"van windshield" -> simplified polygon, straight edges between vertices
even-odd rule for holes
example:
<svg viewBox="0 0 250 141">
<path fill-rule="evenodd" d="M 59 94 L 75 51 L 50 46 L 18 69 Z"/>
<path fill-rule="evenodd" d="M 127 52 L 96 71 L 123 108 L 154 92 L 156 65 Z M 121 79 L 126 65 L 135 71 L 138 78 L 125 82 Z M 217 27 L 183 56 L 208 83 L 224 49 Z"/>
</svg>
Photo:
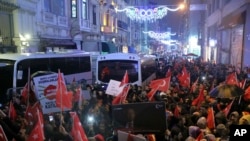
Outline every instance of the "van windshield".
<svg viewBox="0 0 250 141">
<path fill-rule="evenodd" d="M 0 88 L 0 103 L 5 102 L 5 101 L 7 97 L 6 98 L 7 89 L 12 88 L 13 83 L 13 79 L 14 65 L 15 61 L 14 60 L 0 59 L 0 83 L 1 81 Z"/>
</svg>

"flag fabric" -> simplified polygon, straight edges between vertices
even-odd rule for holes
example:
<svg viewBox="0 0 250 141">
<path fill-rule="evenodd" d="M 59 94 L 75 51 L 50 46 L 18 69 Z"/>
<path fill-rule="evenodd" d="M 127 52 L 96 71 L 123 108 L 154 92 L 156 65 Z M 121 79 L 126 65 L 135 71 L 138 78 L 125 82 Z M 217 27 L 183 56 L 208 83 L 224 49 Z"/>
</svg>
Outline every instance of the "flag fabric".
<svg viewBox="0 0 250 141">
<path fill-rule="evenodd" d="M 80 86 L 77 88 L 76 89 L 76 90 L 73 96 L 73 101 L 75 102 L 79 102 L 80 101 L 82 97 L 81 98 L 82 90 Z"/>
<path fill-rule="evenodd" d="M 1 125 L 0 126 L 0 141 L 8 141 L 8 140 L 4 131 Z"/>
<path fill-rule="evenodd" d="M 202 130 L 195 140 L 196 141 L 200 141 L 204 138 Z"/>
<path fill-rule="evenodd" d="M 177 77 L 181 86 L 184 87 L 188 87 L 189 89 L 190 85 L 190 74 L 186 69 L 186 67 L 183 67 L 182 72 L 177 75 Z"/>
<path fill-rule="evenodd" d="M 35 125 L 33 129 L 29 135 L 27 141 L 44 141 L 45 137 L 44 134 L 43 123 L 41 122 L 44 122 L 40 120 L 42 120 L 41 118 L 41 114 L 37 108 L 37 114 L 38 120 Z"/>
<path fill-rule="evenodd" d="M 249 101 L 250 99 L 250 86 L 248 86 L 244 93 L 243 98 L 245 101 Z"/>
<path fill-rule="evenodd" d="M 230 104 L 228 104 L 226 108 L 222 111 L 225 115 L 227 117 L 230 111 L 234 101 L 233 99 Z"/>
<path fill-rule="evenodd" d="M 124 86 L 122 92 L 115 97 L 112 101 L 112 105 L 119 104 L 120 104 L 124 101 L 126 100 L 127 96 L 128 93 L 130 89 L 130 85 L 126 86 Z"/>
<path fill-rule="evenodd" d="M 208 115 L 207 113 L 207 127 L 210 129 L 214 129 L 215 127 L 215 121 L 214 116 L 214 112 L 212 107 L 209 107 L 207 111 Z"/>
<path fill-rule="evenodd" d="M 8 115 L 11 120 L 16 120 L 17 116 L 16 110 L 14 106 L 12 101 L 10 101 L 9 108 L 9 114 Z"/>
<path fill-rule="evenodd" d="M 151 81 L 149 87 L 153 89 L 157 89 L 157 90 L 165 92 L 169 89 L 170 85 L 170 83 L 171 77 L 167 77 L 165 78 L 153 80 Z"/>
<path fill-rule="evenodd" d="M 170 69 L 170 67 L 166 73 L 165 77 L 171 77 L 172 73 Z"/>
<path fill-rule="evenodd" d="M 225 82 L 227 84 L 231 85 L 235 85 L 239 86 L 238 80 L 237 77 L 236 72 L 233 72 L 228 75 L 227 76 Z"/>
<path fill-rule="evenodd" d="M 190 93 L 193 93 L 194 92 L 196 88 L 198 83 L 199 77 L 198 77 L 194 83 L 192 85 L 190 89 Z"/>
<path fill-rule="evenodd" d="M 24 116 L 24 118 L 29 122 L 29 126 L 30 124 L 31 126 L 35 124 L 38 120 L 37 113 L 36 115 L 37 110 L 42 111 L 40 105 L 40 103 L 38 102 L 34 103 L 36 104 L 30 105 L 31 104 L 27 105 L 26 110 Z"/>
<path fill-rule="evenodd" d="M 125 85 L 128 84 L 129 80 L 127 69 L 120 84 L 120 88 L 121 87 Z"/>
<path fill-rule="evenodd" d="M 29 83 L 26 83 L 21 93 L 21 102 L 25 104 L 26 104 L 28 100 L 29 90 Z"/>
<path fill-rule="evenodd" d="M 199 93 L 198 97 L 193 100 L 192 103 L 193 106 L 197 106 L 199 108 L 200 107 L 202 102 L 205 100 L 204 93 L 204 87 L 202 87 L 199 92 Z"/>
<path fill-rule="evenodd" d="M 180 107 L 177 105 L 176 104 L 174 111 L 173 115 L 174 113 L 174 117 L 178 118 L 180 115 Z"/>
<path fill-rule="evenodd" d="M 154 101 L 154 96 L 157 91 L 157 88 L 150 88 L 152 89 L 148 92 L 147 97 L 149 101 Z"/>
<path fill-rule="evenodd" d="M 64 81 L 63 76 L 60 71 L 59 69 L 58 74 L 57 88 L 56 93 L 56 106 L 62 109 L 63 111 L 63 108 L 67 108 L 71 109 L 72 107 L 72 94 L 73 96 L 72 92 L 68 92 L 66 86 L 65 82 Z"/>
<path fill-rule="evenodd" d="M 71 134 L 74 140 L 75 141 L 88 141 L 87 137 L 80 121 L 78 116 L 76 112 L 70 112 L 71 118 L 73 119 L 73 123 L 71 131 Z"/>
</svg>

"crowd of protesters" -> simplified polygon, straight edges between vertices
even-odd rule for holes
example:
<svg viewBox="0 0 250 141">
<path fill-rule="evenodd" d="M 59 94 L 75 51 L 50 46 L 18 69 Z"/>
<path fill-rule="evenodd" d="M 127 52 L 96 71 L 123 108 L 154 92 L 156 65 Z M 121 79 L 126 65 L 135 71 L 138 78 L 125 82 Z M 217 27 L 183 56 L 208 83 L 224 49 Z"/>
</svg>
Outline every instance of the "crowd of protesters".
<svg viewBox="0 0 250 141">
<path fill-rule="evenodd" d="M 221 98 L 211 97 L 208 93 L 215 87 L 225 82 L 226 77 L 233 72 L 237 73 L 237 78 L 239 82 L 246 80 L 243 89 L 245 91 L 248 87 L 248 68 L 240 69 L 230 65 L 220 64 L 216 64 L 209 62 L 203 62 L 199 59 L 190 61 L 183 59 L 175 59 L 170 62 L 166 61 L 163 69 L 158 74 L 158 78 L 163 78 L 169 69 L 171 72 L 170 88 L 166 91 L 157 91 L 154 95 L 154 101 L 164 101 L 166 106 L 166 122 L 167 127 L 166 132 L 161 134 L 155 134 L 153 138 L 147 140 L 166 141 L 192 141 L 205 139 L 206 141 L 229 140 L 229 129 L 230 125 L 250 124 L 250 103 L 248 98 L 238 97 Z M 105 91 L 100 85 L 88 85 L 87 89 L 90 93 L 90 99 L 84 99 L 79 102 L 78 100 L 74 101 L 71 111 L 66 111 L 58 113 L 44 114 L 43 117 L 44 141 L 71 141 L 75 140 L 72 135 L 72 120 L 70 112 L 75 111 L 78 116 L 85 133 L 89 140 L 104 141 L 118 141 L 117 133 L 113 126 L 112 115 L 112 102 L 114 97 L 105 93 Z M 22 101 L 22 97 L 15 95 L 10 103 L 1 106 L 0 119 L 0 124 L 9 141 L 24 141 L 28 140 L 34 126 L 35 120 L 27 114 L 27 108 L 30 104 L 34 107 L 40 102 L 30 96 L 28 103 Z M 147 95 L 152 88 L 149 85 L 144 88 L 132 84 L 125 100 L 121 104 L 131 103 L 148 102 L 152 101 Z M 177 76 L 182 70 L 184 66 L 190 74 L 190 87 L 185 87 L 181 86 Z M 10 106 L 12 102 L 18 116 L 13 119 L 9 116 Z M 208 119 L 212 107 L 215 126 L 208 125 Z M 203 101 L 198 105 L 192 103 L 199 95 L 202 91 L 203 95 Z M 228 113 L 225 113 L 225 109 L 231 104 Z"/>
</svg>

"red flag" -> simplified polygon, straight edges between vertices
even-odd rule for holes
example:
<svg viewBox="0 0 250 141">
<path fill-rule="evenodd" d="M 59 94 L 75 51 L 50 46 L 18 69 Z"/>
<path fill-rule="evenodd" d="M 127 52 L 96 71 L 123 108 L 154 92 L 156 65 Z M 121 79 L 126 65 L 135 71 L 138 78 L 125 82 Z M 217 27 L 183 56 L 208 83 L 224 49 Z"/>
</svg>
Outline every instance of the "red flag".
<svg viewBox="0 0 250 141">
<path fill-rule="evenodd" d="M 120 88 L 121 87 L 126 84 L 128 84 L 129 80 L 127 69 L 120 84 Z"/>
<path fill-rule="evenodd" d="M 166 73 L 165 77 L 171 77 L 172 73 L 170 69 L 170 67 Z"/>
<path fill-rule="evenodd" d="M 199 77 L 198 77 L 194 83 L 192 85 L 190 91 L 190 93 L 193 93 L 194 92 L 196 88 L 198 83 Z"/>
<path fill-rule="evenodd" d="M 127 86 L 123 87 L 123 88 L 122 92 L 115 97 L 112 101 L 113 106 L 114 105 L 116 104 L 120 104 L 124 101 L 125 101 L 130 88 L 130 86 Z"/>
<path fill-rule="evenodd" d="M 33 105 L 28 105 L 26 108 L 25 114 L 24 117 L 29 123 L 29 125 L 34 125 L 38 120 L 37 113 L 36 115 L 37 110 L 40 110 L 41 111 L 40 107 L 40 103 L 38 102 L 37 102 Z"/>
<path fill-rule="evenodd" d="M 244 93 L 243 98 L 243 99 L 247 101 L 250 100 L 250 86 L 248 86 Z"/>
<path fill-rule="evenodd" d="M 227 105 L 227 106 L 222 112 L 224 113 L 226 117 L 227 117 L 231 109 L 232 105 L 234 101 L 233 99 L 229 105 Z"/>
<path fill-rule="evenodd" d="M 8 141 L 8 140 L 4 131 L 1 125 L 0 126 L 0 141 Z"/>
<path fill-rule="evenodd" d="M 200 133 L 196 139 L 195 141 L 201 141 L 204 137 L 203 136 L 203 132 L 200 132 Z"/>
<path fill-rule="evenodd" d="M 76 112 L 70 112 L 70 114 L 73 120 L 73 126 L 72 124 L 71 134 L 74 140 L 75 141 L 88 141 L 87 137 L 80 121 L 78 116 Z"/>
<path fill-rule="evenodd" d="M 180 115 L 180 109 L 178 105 L 176 105 L 174 111 L 174 113 L 173 113 L 176 118 L 178 118 Z"/>
<path fill-rule="evenodd" d="M 154 101 L 154 96 L 157 91 L 157 88 L 152 88 L 148 94 L 147 95 L 149 101 Z"/>
<path fill-rule="evenodd" d="M 41 114 L 37 108 L 37 113 L 38 121 L 37 121 L 35 126 L 28 137 L 28 140 L 26 141 L 44 141 L 45 138 L 44 135 L 43 122 L 42 124 L 40 117 L 41 119 Z"/>
<path fill-rule="evenodd" d="M 181 86 L 184 87 L 188 87 L 189 89 L 190 85 L 190 74 L 191 73 L 187 72 L 186 67 L 183 67 L 182 72 L 182 73 L 177 75 L 177 77 L 179 81 Z"/>
<path fill-rule="evenodd" d="M 9 114 L 8 115 L 11 120 L 16 120 L 17 116 L 16 110 L 14 106 L 12 101 L 10 101 L 9 110 Z"/>
<path fill-rule="evenodd" d="M 214 113 L 213 108 L 211 107 L 209 108 L 208 109 L 207 122 L 207 127 L 210 129 L 214 129 L 215 127 Z"/>
<path fill-rule="evenodd" d="M 72 94 L 73 96 L 72 92 L 68 92 L 66 86 L 65 82 L 64 82 L 62 74 L 60 73 L 60 69 L 58 72 L 58 80 L 57 84 L 56 97 L 56 106 L 61 108 L 63 111 L 63 108 L 67 108 L 71 109 L 72 107 Z"/>
<path fill-rule="evenodd" d="M 227 84 L 231 85 L 235 85 L 239 86 L 238 80 L 237 77 L 236 72 L 233 72 L 227 76 L 225 82 Z"/>
<path fill-rule="evenodd" d="M 156 89 L 155 88 L 160 91 L 166 92 L 169 88 L 170 87 L 170 83 L 171 77 L 167 77 L 165 78 L 154 80 L 153 79 L 150 83 L 150 88 Z"/>
<path fill-rule="evenodd" d="M 73 101 L 75 102 L 79 102 L 81 99 L 82 90 L 81 87 L 77 87 L 79 88 L 76 88 L 76 91 L 74 95 L 73 96 Z"/>
<path fill-rule="evenodd" d="M 26 83 L 21 93 L 21 98 L 22 96 L 21 102 L 23 103 L 27 103 L 28 99 L 29 88 L 28 83 Z"/>
<path fill-rule="evenodd" d="M 192 105 L 195 106 L 200 107 L 201 103 L 205 100 L 204 95 L 204 87 L 201 88 L 203 89 L 200 89 L 198 97 L 196 98 L 192 101 Z"/>
</svg>

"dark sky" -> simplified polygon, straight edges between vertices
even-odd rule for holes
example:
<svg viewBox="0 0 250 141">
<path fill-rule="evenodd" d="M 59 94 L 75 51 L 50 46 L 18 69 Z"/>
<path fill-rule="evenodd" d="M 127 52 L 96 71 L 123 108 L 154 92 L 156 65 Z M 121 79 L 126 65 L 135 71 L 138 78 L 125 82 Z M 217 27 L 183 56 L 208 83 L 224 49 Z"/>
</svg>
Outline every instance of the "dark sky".
<svg viewBox="0 0 250 141">
<path fill-rule="evenodd" d="M 184 12 L 183 10 L 179 10 L 177 11 L 168 11 L 168 13 L 164 18 L 160 20 L 159 25 L 160 30 L 164 32 L 165 29 L 166 31 L 166 28 L 171 28 L 172 33 L 173 32 L 177 32 L 175 33 L 180 32 L 177 30 L 179 30 L 182 23 L 181 23 L 182 21 L 181 20 Z M 184 2 L 184 0 L 149 0 L 150 4 L 152 1 L 152 3 L 156 3 L 158 5 L 165 5 L 169 7 L 174 8 L 178 7 L 180 4 Z"/>
</svg>

